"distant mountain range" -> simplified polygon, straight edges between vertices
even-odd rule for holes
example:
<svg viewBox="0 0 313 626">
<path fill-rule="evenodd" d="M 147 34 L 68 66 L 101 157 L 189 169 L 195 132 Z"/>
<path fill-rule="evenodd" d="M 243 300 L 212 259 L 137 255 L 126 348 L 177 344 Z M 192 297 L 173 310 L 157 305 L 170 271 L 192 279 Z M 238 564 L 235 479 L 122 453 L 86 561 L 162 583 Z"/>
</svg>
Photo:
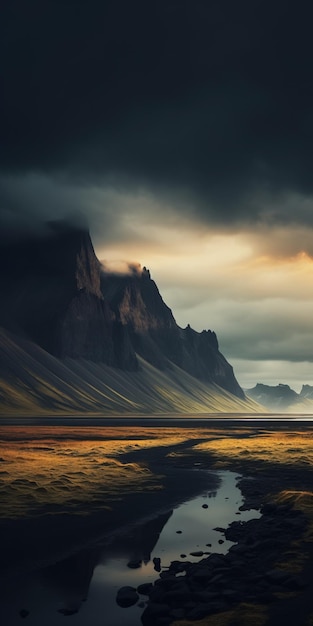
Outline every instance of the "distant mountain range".
<svg viewBox="0 0 313 626">
<path fill-rule="evenodd" d="M 96 257 L 88 231 L 61 223 L 52 223 L 46 233 L 2 244 L 0 251 L 1 300 L 0 311 L 0 383 L 1 413 L 101 413 L 105 414 L 128 413 L 253 412 L 261 409 L 255 402 L 247 398 L 236 380 L 231 366 L 220 352 L 216 335 L 210 330 L 199 333 L 188 326 L 184 330 L 178 326 L 169 307 L 165 304 L 148 270 L 132 266 L 125 274 L 108 273 Z"/>
<path fill-rule="evenodd" d="M 281 383 L 276 386 L 271 386 L 258 383 L 254 388 L 245 390 L 250 397 L 264 406 L 271 411 L 282 412 L 294 412 L 313 413 L 313 386 L 306 384 L 303 385 L 299 394 L 292 389 L 286 384 Z"/>
</svg>

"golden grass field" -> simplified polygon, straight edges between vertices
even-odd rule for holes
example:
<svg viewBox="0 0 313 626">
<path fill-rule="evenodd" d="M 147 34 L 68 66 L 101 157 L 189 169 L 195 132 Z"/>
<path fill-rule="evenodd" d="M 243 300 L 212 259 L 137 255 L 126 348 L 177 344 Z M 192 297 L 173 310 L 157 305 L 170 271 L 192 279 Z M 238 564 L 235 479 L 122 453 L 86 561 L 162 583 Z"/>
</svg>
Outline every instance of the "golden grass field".
<svg viewBox="0 0 313 626">
<path fill-rule="evenodd" d="M 159 490 L 162 504 L 162 471 L 167 472 L 168 468 L 183 463 L 191 468 L 196 461 L 212 469 L 227 468 L 242 472 L 255 467 L 259 475 L 275 473 L 275 485 L 268 497 L 276 502 L 289 503 L 303 511 L 308 521 L 305 536 L 296 539 L 286 554 L 282 554 L 277 566 L 299 573 L 306 566 L 308 555 L 307 547 L 313 543 L 313 489 L 309 488 L 307 478 L 313 475 L 313 431 L 310 423 L 305 425 L 291 424 L 277 428 L 267 425 L 257 427 L 246 424 L 239 426 L 226 425 L 203 428 L 151 427 L 45 427 L 2 427 L 0 431 L 0 477 L 1 517 L 7 519 L 39 516 L 48 511 L 54 514 L 64 511 L 77 515 L 89 515 L 97 509 L 109 514 L 116 504 L 131 494 L 146 493 Z M 175 622 L 174 626 L 265 626 L 268 618 L 266 606 L 242 602 L 233 609 L 195 622 L 183 620 Z M 152 461 L 157 453 L 162 460 L 156 471 Z M 297 489 L 290 481 L 295 472 L 298 476 Z M 304 626 L 312 624 L 309 614 Z M 306 477 L 301 487 L 301 476 Z"/>
</svg>

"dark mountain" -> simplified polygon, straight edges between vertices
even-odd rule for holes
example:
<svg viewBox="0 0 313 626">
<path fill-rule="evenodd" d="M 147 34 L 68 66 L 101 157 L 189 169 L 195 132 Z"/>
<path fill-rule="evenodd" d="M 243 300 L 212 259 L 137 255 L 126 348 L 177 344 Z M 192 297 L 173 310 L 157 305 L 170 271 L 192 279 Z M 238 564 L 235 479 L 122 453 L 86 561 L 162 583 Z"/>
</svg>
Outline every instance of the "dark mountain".
<svg viewBox="0 0 313 626">
<path fill-rule="evenodd" d="M 245 390 L 248 397 L 265 407 L 272 412 L 296 414 L 312 414 L 313 410 L 313 386 L 307 384 L 303 385 L 299 394 L 292 389 L 286 384 L 280 384 L 276 386 L 271 386 L 258 383 L 254 388 Z"/>
<path fill-rule="evenodd" d="M 298 394 L 286 384 L 279 384 L 276 386 L 271 386 L 258 383 L 253 389 L 247 389 L 246 392 L 251 398 L 268 408 L 272 410 L 283 410 L 298 401 Z"/>
<path fill-rule="evenodd" d="M 234 375 L 232 366 L 226 360 L 224 356 L 220 353 L 217 338 L 215 332 L 210 330 L 204 330 L 199 334 L 188 325 L 185 329 L 181 331 L 183 342 L 183 358 L 181 367 L 194 376 L 201 380 L 215 383 L 239 397 L 244 398 L 244 393 L 238 383 Z"/>
<path fill-rule="evenodd" d="M 302 388 L 300 392 L 300 398 L 303 399 L 308 399 L 313 400 L 313 386 L 307 384 L 303 384 L 305 385 L 302 385 Z"/>
<path fill-rule="evenodd" d="M 0 251 L 0 275 L 2 286 L 2 301 L 0 309 L 0 325 L 30 339 L 50 353 L 58 357 L 84 358 L 103 362 L 110 365 L 118 365 L 115 354 L 114 336 L 114 316 L 100 289 L 100 264 L 95 255 L 89 233 L 84 230 L 72 227 L 65 224 L 54 223 L 49 226 L 46 233 L 36 237 L 28 238 L 2 245 Z M 131 367 L 137 367 L 137 361 L 132 347 L 123 344 L 123 363 Z"/>
<path fill-rule="evenodd" d="M 91 240 L 87 231 L 64 224 L 54 223 L 49 226 L 44 234 L 1 244 L 0 253 L 0 273 L 2 296 L 0 311 L 0 325 L 24 339 L 30 340 L 52 355 L 59 358 L 83 359 L 119 368 L 125 371 L 136 372 L 140 366 L 137 355 L 161 371 L 168 370 L 177 366 L 200 381 L 216 384 L 242 400 L 246 397 L 236 380 L 232 368 L 219 351 L 216 335 L 211 331 L 196 332 L 189 327 L 182 329 L 177 325 L 171 311 L 164 302 L 148 270 L 136 270 L 126 275 L 109 274 L 104 271 L 95 255 Z"/>
<path fill-rule="evenodd" d="M 180 328 L 176 323 L 171 310 L 164 302 L 155 283 L 151 278 L 148 270 L 144 267 L 143 270 L 133 269 L 129 275 L 114 275 L 103 272 L 101 278 L 101 287 L 104 297 L 109 303 L 116 317 L 116 321 L 123 328 L 127 328 L 129 338 L 135 351 L 147 361 L 160 369 L 166 369 L 169 365 L 169 361 L 173 363 L 198 379 L 206 382 L 215 383 L 239 397 L 244 399 L 244 394 L 236 380 L 231 367 L 219 350 L 216 334 L 210 330 L 199 333 L 193 330 L 189 325 L 184 329 Z"/>
</svg>

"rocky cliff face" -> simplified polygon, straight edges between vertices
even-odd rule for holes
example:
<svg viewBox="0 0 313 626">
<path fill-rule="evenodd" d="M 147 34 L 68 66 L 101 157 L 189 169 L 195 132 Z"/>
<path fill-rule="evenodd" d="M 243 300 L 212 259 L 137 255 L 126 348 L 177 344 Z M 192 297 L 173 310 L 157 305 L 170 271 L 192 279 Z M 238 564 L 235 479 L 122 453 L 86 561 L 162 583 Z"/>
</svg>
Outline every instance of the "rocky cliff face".
<svg viewBox="0 0 313 626">
<path fill-rule="evenodd" d="M 215 333 L 209 330 L 198 333 L 189 327 L 182 329 L 177 325 L 171 310 L 164 302 L 148 270 L 135 269 L 127 275 L 108 274 L 102 268 L 95 254 L 88 232 L 62 224 L 52 224 L 44 235 L 1 246 L 0 257 L 0 275 L 2 283 L 2 303 L 0 309 L 0 324 L 6 328 L 30 339 L 53 355 L 62 358 L 82 358 L 135 372 L 139 368 L 137 354 L 159 369 L 165 370 L 175 364 L 201 381 L 215 383 L 240 398 L 246 397 L 235 378 L 232 368 L 219 351 Z"/>
<path fill-rule="evenodd" d="M 166 368 L 169 360 L 179 365 L 182 360 L 182 345 L 179 328 L 176 323 L 171 311 L 163 301 L 156 285 L 150 277 L 150 273 L 144 268 L 142 272 L 138 270 L 129 275 L 118 275 L 102 273 L 101 282 L 101 287 L 104 298 L 109 302 L 118 323 L 127 330 L 127 334 L 136 352 L 146 360 L 161 369 Z"/>
<path fill-rule="evenodd" d="M 29 338 L 53 355 L 60 357 L 84 358 L 117 366 L 113 339 L 114 323 L 114 315 L 108 304 L 104 299 L 100 289 L 100 264 L 95 255 L 91 240 L 88 232 L 61 224 L 54 224 L 41 236 L 10 243 L 1 247 L 0 269 L 3 292 L 2 306 L 0 308 L 0 321 L 2 325 Z M 125 351 L 124 364 L 137 364 L 135 355 L 130 346 Z"/>
<path fill-rule="evenodd" d="M 205 330 L 200 333 L 196 332 L 188 325 L 185 329 L 181 331 L 183 343 L 183 357 L 181 367 L 189 373 L 201 380 L 208 382 L 213 382 L 240 398 L 244 398 L 244 394 L 235 377 L 232 366 L 228 363 L 224 356 L 220 353 L 216 333 L 210 330 Z"/>
<path fill-rule="evenodd" d="M 108 300 L 117 320 L 127 331 L 136 352 L 146 360 L 162 370 L 169 366 L 169 361 L 180 367 L 196 378 L 203 381 L 217 384 L 240 398 L 244 398 L 244 394 L 235 377 L 231 366 L 219 351 L 216 334 L 210 330 L 199 333 L 195 331 L 188 325 L 186 329 L 180 328 L 176 323 L 171 310 L 164 302 L 155 283 L 151 278 L 149 271 L 144 267 L 142 271 L 136 270 L 125 276 L 102 273 L 101 280 L 101 287 L 104 298 Z"/>
</svg>

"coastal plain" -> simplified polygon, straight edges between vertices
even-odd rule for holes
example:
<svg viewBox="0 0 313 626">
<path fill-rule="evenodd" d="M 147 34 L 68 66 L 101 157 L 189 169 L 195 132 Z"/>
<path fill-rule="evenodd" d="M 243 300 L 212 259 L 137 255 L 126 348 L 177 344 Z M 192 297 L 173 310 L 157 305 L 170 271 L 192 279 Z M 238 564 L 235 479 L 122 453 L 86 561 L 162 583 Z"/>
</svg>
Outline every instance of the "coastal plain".
<svg viewBox="0 0 313 626">
<path fill-rule="evenodd" d="M 293 624 L 308 625 L 312 623 L 313 486 L 313 422 L 290 421 L 206 420 L 195 426 L 191 420 L 176 420 L 172 427 L 166 419 L 163 426 L 147 425 L 148 419 L 130 425 L 100 426 L 70 426 L 32 425 L 1 426 L 0 433 L 1 481 L 1 589 L 4 594 L 36 568 L 47 567 L 104 542 L 108 545 L 137 525 L 154 519 L 207 489 L 208 481 L 214 489 L 218 483 L 218 470 L 231 470 L 238 474 L 238 483 L 245 500 L 241 507 L 261 510 L 261 518 L 247 522 L 234 522 L 224 533 L 237 545 L 213 568 L 213 555 L 205 556 L 196 565 L 174 566 L 154 583 L 154 592 L 147 599 L 142 619 L 144 624 L 164 624 L 208 626 Z M 166 580 L 169 576 L 178 584 L 187 586 L 192 594 L 186 604 L 179 592 L 173 605 Z M 199 573 L 202 567 L 207 571 L 206 587 Z M 161 620 L 157 605 L 168 607 Z M 203 601 L 210 587 L 211 601 Z M 253 571 L 254 579 L 243 574 Z M 192 603 L 198 607 L 197 617 Z"/>
</svg>

